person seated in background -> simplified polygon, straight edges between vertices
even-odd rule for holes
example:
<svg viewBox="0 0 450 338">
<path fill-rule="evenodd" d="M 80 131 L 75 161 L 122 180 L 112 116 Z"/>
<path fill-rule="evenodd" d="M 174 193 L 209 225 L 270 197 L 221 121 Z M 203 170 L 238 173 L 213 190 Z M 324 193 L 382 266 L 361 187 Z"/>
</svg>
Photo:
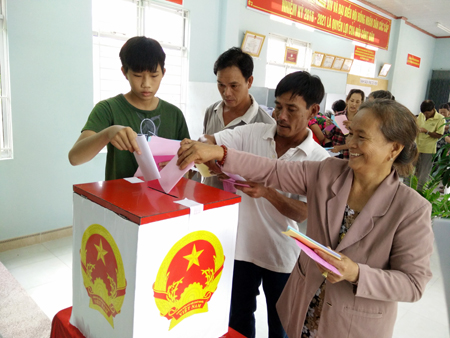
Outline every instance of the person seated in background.
<svg viewBox="0 0 450 338">
<path fill-rule="evenodd" d="M 386 90 L 376 90 L 378 91 L 374 91 L 369 94 L 368 99 L 370 101 L 377 99 L 387 99 L 396 101 L 395 100 L 395 99 L 391 92 Z"/>
<path fill-rule="evenodd" d="M 376 100 L 364 103 L 353 118 L 347 140 L 350 152 L 350 159 L 345 161 L 332 157 L 320 162 L 291 162 L 255 156 L 251 154 L 185 139 L 180 144 L 178 164 L 182 169 L 192 162 L 199 163 L 216 160 L 221 162 L 223 171 L 238 174 L 251 181 L 259 182 L 265 186 L 307 196 L 308 219 L 307 236 L 339 253 L 341 261 L 319 250 L 315 250 L 319 256 L 339 270 L 337 274 L 316 263 L 302 251 L 277 304 L 277 310 L 288 337 L 342 337 L 355 338 L 368 337 L 385 338 L 392 337 L 397 314 L 397 302 L 417 302 L 422 296 L 432 276 L 430 264 L 434 238 L 431 223 L 431 204 L 415 191 L 399 181 L 399 174 L 406 175 L 412 171 L 412 163 L 417 155 L 415 140 L 418 130 L 415 119 L 407 108 L 393 100 Z"/>
<path fill-rule="evenodd" d="M 223 100 L 214 103 L 207 108 L 205 114 L 203 124 L 203 134 L 211 135 L 217 132 L 227 129 L 232 129 L 236 127 L 258 122 L 274 125 L 276 122 L 269 114 L 260 107 L 254 98 L 249 92 L 253 82 L 253 70 L 254 66 L 252 57 L 237 47 L 233 47 L 221 54 L 216 61 L 213 69 L 214 73 L 217 77 L 217 88 Z M 202 179 L 203 183 L 223 190 L 223 184 L 217 177 L 213 176 Z"/>
<path fill-rule="evenodd" d="M 443 136 L 445 128 L 445 120 L 444 116 L 438 113 L 435 108 L 435 103 L 431 100 L 426 100 L 421 103 L 420 110 L 421 112 L 417 118 L 417 123 L 419 130 L 416 141 L 419 153 L 419 156 L 417 161 L 415 174 L 418 180 L 417 189 L 421 190 L 428 179 L 432 167 L 433 157 L 436 152 L 436 145 L 439 139 Z"/>
<path fill-rule="evenodd" d="M 348 94 L 346 98 L 346 107 L 343 111 L 335 113 L 335 116 L 344 115 L 347 117 L 347 121 L 344 121 L 344 125 L 345 125 L 347 129 L 353 118 L 357 113 L 360 105 L 364 102 L 365 96 L 364 92 L 359 89 L 351 89 Z M 348 147 L 345 141 L 345 136 L 341 129 L 337 127 L 334 128 L 330 130 L 324 129 L 324 134 L 326 138 L 331 140 L 333 148 L 332 147 L 331 151 L 336 153 L 340 152 L 339 158 L 349 159 Z"/>
<path fill-rule="evenodd" d="M 122 64 L 121 71 L 129 83 L 131 90 L 127 93 L 118 95 L 109 99 L 98 102 L 93 109 L 79 137 L 69 153 L 69 160 L 72 165 L 79 165 L 89 161 L 93 158 L 107 145 L 107 153 L 105 171 L 105 180 L 111 180 L 135 176 L 138 165 L 133 152 L 141 153 L 136 141 L 137 134 L 153 135 L 171 139 L 180 140 L 189 136 L 188 128 L 183 114 L 179 108 L 155 96 L 165 73 L 164 65 L 166 56 L 161 46 L 156 40 L 141 36 L 130 38 L 121 49 L 119 55 Z"/>
<path fill-rule="evenodd" d="M 235 186 L 242 198 L 240 205 L 232 290 L 229 326 L 249 338 L 255 337 L 255 321 L 254 314 L 257 303 L 256 299 L 261 283 L 266 297 L 269 338 L 285 337 L 275 306 L 300 252 L 298 246 L 282 233 L 289 226 L 298 229 L 297 222 L 302 222 L 307 218 L 306 207 L 306 198 L 265 187 L 257 182 L 246 181 L 247 187 Z M 255 123 L 221 131 L 204 137 L 208 142 L 270 158 L 278 158 L 283 161 L 320 161 L 328 157 L 328 153 L 313 140 L 312 133 L 308 128 L 308 121 L 318 113 L 320 103 L 324 95 L 324 88 L 320 79 L 306 72 L 298 71 L 287 75 L 280 81 L 275 90 L 275 108 L 273 115 L 276 120 L 276 125 L 260 123 Z M 210 164 L 215 169 L 220 169 L 214 164 Z"/>
</svg>

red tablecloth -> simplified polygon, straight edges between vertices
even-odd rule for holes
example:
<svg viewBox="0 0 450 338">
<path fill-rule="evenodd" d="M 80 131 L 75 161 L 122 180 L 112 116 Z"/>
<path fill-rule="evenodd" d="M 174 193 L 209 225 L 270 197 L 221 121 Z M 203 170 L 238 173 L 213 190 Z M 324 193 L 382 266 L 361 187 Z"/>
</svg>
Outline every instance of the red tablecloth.
<svg viewBox="0 0 450 338">
<path fill-rule="evenodd" d="M 69 323 L 70 317 L 71 317 L 72 307 L 70 307 L 65 309 L 58 312 L 53 319 L 50 338 L 85 338 L 85 336 L 75 327 Z"/>
<path fill-rule="evenodd" d="M 51 333 L 50 338 L 86 338 L 76 327 L 72 326 L 69 322 L 72 310 L 72 307 L 70 307 L 65 309 L 58 312 L 53 319 Z M 230 327 L 228 333 L 219 338 L 247 338 L 231 328 Z"/>
</svg>

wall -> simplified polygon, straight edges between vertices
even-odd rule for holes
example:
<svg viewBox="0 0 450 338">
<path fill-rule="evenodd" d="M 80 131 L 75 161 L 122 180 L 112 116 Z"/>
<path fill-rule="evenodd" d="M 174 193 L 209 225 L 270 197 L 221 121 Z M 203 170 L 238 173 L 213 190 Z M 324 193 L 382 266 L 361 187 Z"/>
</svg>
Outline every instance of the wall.
<svg viewBox="0 0 450 338">
<path fill-rule="evenodd" d="M 10 59 L 11 89 L 14 159 L 0 161 L 0 240 L 31 234 L 72 225 L 72 184 L 100 180 L 104 177 L 104 156 L 100 156 L 87 165 L 75 168 L 70 166 L 67 157 L 67 153 L 77 138 L 89 112 L 92 108 L 93 96 L 92 74 L 91 5 L 89 0 L 48 0 L 44 2 L 31 0 L 13 0 L 7 2 L 7 17 Z"/>
<path fill-rule="evenodd" d="M 10 56 L 14 149 L 14 160 L 0 161 L 0 241 L 72 225 L 72 184 L 103 180 L 105 155 L 101 153 L 89 163 L 73 168 L 67 160 L 67 154 L 78 136 L 93 105 L 92 67 L 91 0 L 48 0 L 44 2 L 31 0 L 8 0 L 7 14 Z M 350 41 L 317 31 L 310 32 L 270 20 L 268 15 L 246 9 L 246 0 L 184 0 L 184 7 L 190 11 L 190 36 L 188 100 L 186 114 L 192 137 L 197 137 L 201 133 L 204 109 L 220 98 L 212 68 L 218 55 L 231 46 L 240 46 L 245 31 L 250 30 L 266 35 L 271 32 L 310 42 L 313 50 L 349 57 L 355 47 Z M 385 62 L 394 64 L 388 78 L 395 96 L 410 107 L 416 107 L 424 98 L 428 79 L 432 69 L 449 67 L 445 55 L 449 55 L 450 44 L 447 38 L 437 40 L 417 31 L 398 20 L 393 20 L 389 51 L 378 50 L 376 58 L 377 69 Z M 346 74 L 312 68 L 312 73 L 320 76 L 328 93 L 345 94 Z M 255 59 L 255 92 L 261 93 L 265 82 L 265 43 L 260 58 Z M 414 54 L 422 58 L 422 64 L 419 70 L 406 65 L 406 53 Z"/>
<path fill-rule="evenodd" d="M 397 46 L 397 51 L 392 71 L 393 73 L 391 88 L 392 93 L 396 96 L 396 100 L 408 107 L 416 116 L 420 111 L 420 104 L 425 98 L 429 79 L 431 78 L 431 73 L 436 39 L 419 31 L 408 25 L 402 20 L 400 20 L 399 31 L 399 36 Z M 408 53 L 421 58 L 420 69 L 406 64 Z"/>
<path fill-rule="evenodd" d="M 436 39 L 432 69 L 435 70 L 450 70 L 450 60 L 449 56 L 450 46 L 450 38 L 443 38 L 441 39 Z"/>
</svg>

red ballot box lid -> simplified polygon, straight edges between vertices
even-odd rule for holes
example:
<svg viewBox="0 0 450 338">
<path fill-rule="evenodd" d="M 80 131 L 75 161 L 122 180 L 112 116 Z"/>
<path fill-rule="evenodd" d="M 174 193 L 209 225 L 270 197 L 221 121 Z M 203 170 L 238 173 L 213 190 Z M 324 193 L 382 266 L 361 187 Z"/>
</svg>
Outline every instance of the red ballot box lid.
<svg viewBox="0 0 450 338">
<path fill-rule="evenodd" d="M 190 214 L 190 208 L 173 202 L 187 198 L 204 205 L 204 210 L 235 204 L 241 202 L 241 197 L 237 195 L 190 180 L 182 178 L 174 188 L 166 195 L 157 180 L 148 182 L 136 183 L 131 183 L 123 179 L 73 185 L 74 192 L 85 197 L 94 202 L 122 216 L 139 225 L 185 215 Z"/>
</svg>

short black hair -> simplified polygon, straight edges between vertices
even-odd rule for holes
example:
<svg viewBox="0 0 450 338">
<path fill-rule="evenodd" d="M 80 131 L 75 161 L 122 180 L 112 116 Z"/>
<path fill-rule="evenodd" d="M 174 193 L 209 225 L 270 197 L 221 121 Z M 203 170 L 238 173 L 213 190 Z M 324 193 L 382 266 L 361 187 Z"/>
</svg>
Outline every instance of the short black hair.
<svg viewBox="0 0 450 338">
<path fill-rule="evenodd" d="M 450 110 L 450 105 L 448 103 L 444 103 L 440 105 L 439 109 L 443 109 Z"/>
<path fill-rule="evenodd" d="M 434 101 L 430 100 L 426 100 L 422 102 L 420 106 L 420 111 L 423 113 L 427 111 L 431 111 L 435 109 L 435 105 Z"/>
<path fill-rule="evenodd" d="M 374 91 L 369 94 L 369 97 L 373 97 L 375 99 L 384 99 L 395 100 L 395 99 L 391 92 L 386 90 L 376 90 L 378 91 Z"/>
<path fill-rule="evenodd" d="M 240 69 L 241 72 L 246 81 L 252 76 L 254 66 L 252 57 L 248 54 L 242 51 L 241 48 L 236 47 L 232 47 L 220 55 L 216 61 L 214 65 L 214 74 L 217 75 L 217 72 L 226 68 L 230 67 L 235 66 Z"/>
<path fill-rule="evenodd" d="M 126 74 L 130 68 L 133 72 L 144 72 L 142 71 L 156 72 L 159 64 L 161 67 L 161 71 L 164 72 L 165 57 L 166 56 L 159 42 L 153 39 L 143 36 L 137 36 L 127 40 L 120 50 L 119 56 L 125 72 Z"/>
<path fill-rule="evenodd" d="M 345 110 L 346 106 L 346 102 L 343 100 L 336 100 L 332 105 L 332 107 L 331 107 L 334 112 L 340 112 Z"/>
<path fill-rule="evenodd" d="M 295 96 L 301 96 L 306 103 L 307 109 L 313 104 L 320 104 L 324 96 L 325 91 L 322 83 L 319 77 L 315 75 L 312 75 L 306 71 L 298 71 L 289 74 L 284 77 L 278 84 L 275 90 L 275 97 L 278 97 L 286 93 L 291 93 L 291 98 Z"/>
</svg>

